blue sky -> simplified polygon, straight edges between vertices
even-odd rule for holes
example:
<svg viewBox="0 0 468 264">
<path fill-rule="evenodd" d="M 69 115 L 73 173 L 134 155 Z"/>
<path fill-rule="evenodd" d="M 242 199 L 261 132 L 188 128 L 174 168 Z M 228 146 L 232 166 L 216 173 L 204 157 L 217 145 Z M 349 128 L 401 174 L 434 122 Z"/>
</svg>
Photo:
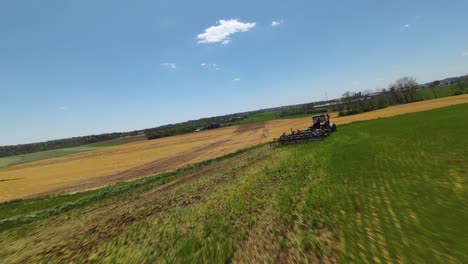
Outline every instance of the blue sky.
<svg viewBox="0 0 468 264">
<path fill-rule="evenodd" d="M 276 106 L 301 103 L 324 99 L 326 90 L 329 98 L 337 97 L 347 90 L 360 90 L 382 88 L 401 76 L 413 76 L 421 83 L 447 77 L 468 74 L 468 5 L 467 1 L 319 1 L 117 1 L 113 0 L 39 1 L 5 0 L 0 3 L 0 146 L 106 132 L 134 130 L 199 118 Z"/>
</svg>

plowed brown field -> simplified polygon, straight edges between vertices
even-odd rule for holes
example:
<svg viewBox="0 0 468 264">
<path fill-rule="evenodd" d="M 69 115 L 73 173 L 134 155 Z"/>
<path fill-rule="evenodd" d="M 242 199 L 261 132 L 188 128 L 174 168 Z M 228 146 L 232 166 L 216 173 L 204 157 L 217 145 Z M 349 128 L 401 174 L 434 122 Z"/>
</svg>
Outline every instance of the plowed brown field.
<svg viewBox="0 0 468 264">
<path fill-rule="evenodd" d="M 0 169 L 0 202 L 50 193 L 76 191 L 92 188 L 124 180 L 128 180 L 178 168 L 190 164 L 210 159 L 234 152 L 243 148 L 270 141 L 282 133 L 297 128 L 306 128 L 310 122 L 310 117 L 304 118 L 286 119 L 229 127 L 148 141 L 140 141 L 103 149 L 75 154 L 8 167 Z M 338 117 L 334 114 L 333 122 L 340 124 L 391 116 L 443 107 L 451 105 L 468 103 L 468 95 L 456 96 L 391 107 L 371 112 L 345 117 Z"/>
</svg>

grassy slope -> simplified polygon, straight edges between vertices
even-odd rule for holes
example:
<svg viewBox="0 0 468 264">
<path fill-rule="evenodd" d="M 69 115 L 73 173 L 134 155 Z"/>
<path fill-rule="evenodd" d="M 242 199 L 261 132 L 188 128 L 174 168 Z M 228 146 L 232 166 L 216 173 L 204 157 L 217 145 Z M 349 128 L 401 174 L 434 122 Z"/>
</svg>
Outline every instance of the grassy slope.
<svg viewBox="0 0 468 264">
<path fill-rule="evenodd" d="M 186 172 L 202 167 L 206 166 L 214 162 L 231 158 L 258 147 L 258 146 L 247 148 L 224 156 L 183 167 L 173 171 L 126 182 L 121 182 L 101 188 L 77 193 L 63 195 L 54 195 L 40 198 L 26 199 L 21 199 L 3 203 L 0 203 L 0 231 L 28 223 L 54 215 L 98 201 L 106 199 L 134 190 L 141 191 L 141 189 L 149 189 L 185 175 Z"/>
<path fill-rule="evenodd" d="M 0 158 L 0 168 L 8 166 L 35 161 L 63 156 L 70 154 L 93 150 L 100 148 L 108 147 L 117 145 L 119 144 L 105 143 L 95 143 L 92 144 L 74 147 L 52 150 L 38 152 L 32 153 L 13 156 L 4 157 Z"/>
<path fill-rule="evenodd" d="M 419 90 L 418 91 L 418 92 L 422 98 L 422 100 L 427 100 L 451 96 L 453 95 L 453 89 L 454 85 L 447 85 L 443 86 L 439 86 L 434 88 L 434 93 L 431 88 L 427 88 Z M 435 91 L 435 96 L 434 94 Z"/>
<path fill-rule="evenodd" d="M 345 133 L 335 137 L 326 144 L 324 150 L 316 150 L 328 171 L 327 176 L 311 185 L 307 192 L 310 196 L 309 201 L 311 205 L 326 209 L 330 223 L 336 224 L 344 239 L 344 251 L 343 258 L 348 261 L 359 261 L 373 262 L 375 257 L 383 261 L 386 257 L 390 259 L 400 259 L 405 263 L 409 262 L 424 263 L 443 262 L 456 263 L 466 259 L 468 241 L 459 235 L 467 232 L 468 211 L 463 206 L 468 198 L 466 186 L 468 173 L 468 139 L 466 135 L 468 124 L 465 120 L 468 113 L 468 104 L 443 109 L 362 123 L 352 124 L 343 129 Z M 305 155 L 313 146 L 300 146 Z M 313 215 L 315 210 L 310 210 L 309 215 Z"/>
<path fill-rule="evenodd" d="M 130 188 L 125 192 L 107 199 L 96 199 L 93 203 L 43 220 L 4 231 L 0 235 L 0 260 L 7 262 L 20 262 L 26 260 L 34 262 L 94 261 L 124 263 L 135 262 L 212 262 L 243 261 L 272 262 L 311 261 L 376 262 L 395 261 L 421 263 L 460 263 L 467 258 L 467 229 L 468 213 L 466 209 L 467 191 L 468 123 L 464 122 L 468 113 L 468 104 L 419 113 L 340 126 L 339 132 L 321 142 L 277 148 L 260 147 L 231 158 L 212 162 L 208 165 L 190 169 L 175 177 L 199 173 L 203 176 L 170 188 L 151 191 L 160 184 Z"/>
</svg>

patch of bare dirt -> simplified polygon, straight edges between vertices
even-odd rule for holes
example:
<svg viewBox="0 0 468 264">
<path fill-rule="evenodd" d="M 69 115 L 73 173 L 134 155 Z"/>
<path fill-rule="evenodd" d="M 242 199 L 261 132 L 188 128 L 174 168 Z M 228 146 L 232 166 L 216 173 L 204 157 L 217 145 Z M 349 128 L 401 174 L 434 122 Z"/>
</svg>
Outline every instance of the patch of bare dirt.
<svg viewBox="0 0 468 264">
<path fill-rule="evenodd" d="M 190 163 L 190 161 L 196 158 L 199 154 L 207 150 L 226 144 L 230 140 L 221 140 L 201 147 L 195 148 L 181 154 L 161 159 L 111 175 L 103 176 L 87 180 L 73 186 L 52 190 L 46 193 L 42 193 L 40 196 L 55 193 L 68 193 L 80 190 L 88 190 L 107 185 L 116 182 L 132 180 L 160 173 L 178 168 Z"/>
<path fill-rule="evenodd" d="M 134 137 L 118 138 L 116 139 L 108 140 L 100 142 L 98 143 L 109 144 L 123 144 L 135 142 L 144 141 L 148 139 L 144 136 L 136 136 Z"/>
<path fill-rule="evenodd" d="M 184 164 L 188 163 L 195 158 L 202 152 L 225 144 L 230 140 L 222 140 L 201 147 L 195 148 L 178 155 L 165 158 L 139 166 L 132 168 L 128 170 L 111 175 L 100 178 L 101 182 L 102 180 L 112 182 L 124 180 L 133 179 L 158 173 L 172 169 L 178 168 Z"/>
<path fill-rule="evenodd" d="M 254 132 L 258 131 L 259 130 L 264 128 L 265 126 L 265 122 L 257 122 L 259 123 L 254 123 L 242 125 L 238 126 L 235 132 L 237 133 Z"/>
</svg>

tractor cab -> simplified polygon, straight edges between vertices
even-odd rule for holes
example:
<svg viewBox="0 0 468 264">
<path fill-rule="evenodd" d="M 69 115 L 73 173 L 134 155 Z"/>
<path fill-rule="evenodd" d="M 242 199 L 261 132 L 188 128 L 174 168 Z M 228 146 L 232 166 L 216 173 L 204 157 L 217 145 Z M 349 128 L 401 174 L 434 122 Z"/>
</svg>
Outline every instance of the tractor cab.
<svg viewBox="0 0 468 264">
<path fill-rule="evenodd" d="M 322 129 L 329 121 L 329 116 L 324 114 L 320 115 L 317 115 L 312 117 L 312 121 L 311 128 L 314 129 Z"/>
<path fill-rule="evenodd" d="M 326 115 L 322 114 L 324 115 L 320 115 L 314 116 L 312 118 L 313 124 L 319 123 L 323 123 L 322 124 L 328 121 L 329 119 L 328 115 Z"/>
<path fill-rule="evenodd" d="M 323 114 L 321 115 L 317 115 L 312 117 L 312 123 L 310 127 L 310 129 L 321 129 L 326 130 L 329 132 L 337 131 L 336 130 L 336 125 L 330 123 L 330 116 L 327 114 Z"/>
</svg>

